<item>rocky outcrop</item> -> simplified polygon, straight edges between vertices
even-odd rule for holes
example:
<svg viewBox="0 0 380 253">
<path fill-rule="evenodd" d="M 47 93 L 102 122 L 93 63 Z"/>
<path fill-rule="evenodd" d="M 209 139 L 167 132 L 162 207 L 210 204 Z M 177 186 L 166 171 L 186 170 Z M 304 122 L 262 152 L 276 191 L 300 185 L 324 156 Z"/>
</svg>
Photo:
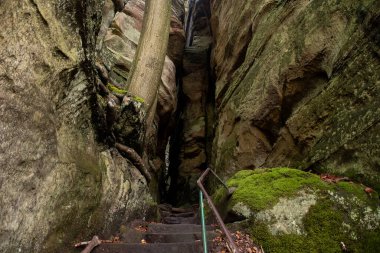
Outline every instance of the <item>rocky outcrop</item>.
<svg viewBox="0 0 380 253">
<path fill-rule="evenodd" d="M 177 102 L 176 93 L 176 65 L 182 65 L 182 49 L 185 43 L 183 27 L 183 1 L 174 1 L 168 56 L 165 61 L 161 86 L 159 90 L 157 116 L 154 126 L 147 126 L 152 136 L 149 150 L 144 146 L 145 116 L 141 108 L 144 102 L 138 97 L 130 96 L 125 86 L 138 43 L 143 20 L 144 0 L 68 1 L 40 1 L 34 0 L 20 4 L 13 1 L 1 1 L 0 6 L 2 27 L 0 38 L 3 46 L 0 50 L 0 160 L 2 171 L 0 182 L 0 239 L 0 252 L 69 252 L 75 240 L 84 240 L 96 233 L 102 237 L 108 237 L 116 232 L 120 225 L 136 218 L 142 218 L 150 214 L 154 203 L 148 184 L 161 167 L 147 161 L 160 155 L 157 148 L 166 145 Z"/>
<path fill-rule="evenodd" d="M 364 186 L 350 182 L 327 183 L 323 181 L 316 175 L 298 170 L 286 168 L 246 170 L 237 172 L 228 182 L 228 187 L 235 187 L 235 191 L 229 199 L 225 199 L 225 190 L 221 189 L 215 194 L 215 198 L 225 216 L 231 221 L 241 221 L 231 226 L 250 233 L 255 242 L 262 245 L 266 252 L 339 252 L 343 251 L 356 252 L 377 252 L 379 248 L 378 241 L 380 233 L 380 208 L 377 192 L 366 194 Z"/>
<path fill-rule="evenodd" d="M 214 38 L 214 44 L 212 54 L 212 67 L 216 76 L 216 107 L 218 119 L 213 148 L 213 165 L 221 172 L 227 175 L 244 168 L 287 166 L 346 175 L 379 189 L 380 175 L 378 170 L 380 153 L 379 144 L 379 82 L 380 78 L 379 43 L 379 1 L 337 1 L 333 0 L 321 2 L 311 1 L 241 1 L 229 2 L 211 1 L 212 15 L 211 22 Z"/>
<path fill-rule="evenodd" d="M 139 159 L 126 159 L 113 146 L 116 136 L 110 130 L 115 123 L 114 112 L 126 90 L 118 86 L 128 72 L 129 56 L 133 58 L 133 51 L 138 39 L 137 30 L 142 19 L 140 1 L 128 1 L 127 7 L 134 3 L 138 6 L 132 11 L 135 19 L 120 11 L 124 1 L 44 1 L 34 0 L 21 3 L 5 0 L 0 3 L 2 28 L 0 32 L 0 40 L 3 45 L 0 49 L 0 165 L 2 169 L 0 180 L 0 252 L 70 252 L 74 241 L 88 239 L 95 233 L 106 238 L 117 231 L 120 224 L 132 219 L 147 216 L 154 204 L 148 186 L 147 179 L 139 166 Z M 175 87 L 173 65 L 168 59 L 169 77 L 163 77 L 163 81 L 170 89 L 171 96 Z M 175 99 L 171 99 L 165 110 L 174 110 Z M 130 104 L 137 108 L 141 102 L 134 97 Z M 122 140 L 124 131 L 116 137 Z M 103 48 L 111 49 L 106 54 Z M 123 44 L 128 39 L 128 47 Z"/>
<path fill-rule="evenodd" d="M 119 84 L 121 86 L 125 85 L 128 78 L 128 74 L 131 68 L 139 39 L 142 26 L 145 3 L 143 0 L 134 0 L 132 1 L 128 1 L 123 10 L 123 11 L 116 13 L 111 22 L 104 20 L 104 26 L 107 26 L 106 31 L 104 35 L 104 39 L 100 38 L 98 39 L 103 42 L 102 49 L 100 53 L 102 62 L 109 72 L 109 77 L 111 82 Z"/>
</svg>

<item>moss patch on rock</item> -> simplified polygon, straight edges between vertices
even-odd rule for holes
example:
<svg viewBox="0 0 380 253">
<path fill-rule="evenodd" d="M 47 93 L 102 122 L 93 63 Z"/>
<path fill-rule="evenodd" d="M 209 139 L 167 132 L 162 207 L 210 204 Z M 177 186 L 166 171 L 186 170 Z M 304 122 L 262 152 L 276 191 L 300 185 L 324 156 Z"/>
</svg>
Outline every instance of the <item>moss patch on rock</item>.
<svg viewBox="0 0 380 253">
<path fill-rule="evenodd" d="M 364 186 L 350 182 L 328 183 L 321 180 L 317 175 L 299 170 L 287 168 L 275 168 L 273 169 L 243 170 L 235 174 L 227 183 L 231 187 L 236 187 L 234 194 L 227 200 L 223 198 L 224 190 L 220 189 L 214 194 L 214 199 L 220 207 L 224 206 L 223 214 L 234 212 L 236 205 L 243 205 L 251 210 L 251 214 L 242 222 L 234 224 L 238 228 L 251 234 L 257 244 L 261 244 L 266 252 L 341 252 L 342 241 L 350 252 L 380 252 L 380 212 L 379 197 L 376 191 L 369 196 L 364 190 Z"/>
<path fill-rule="evenodd" d="M 108 82 L 107 87 L 110 91 L 120 95 L 124 95 L 128 93 L 129 92 L 125 89 L 123 89 L 109 83 Z"/>
<path fill-rule="evenodd" d="M 280 168 L 276 169 L 270 169 L 244 170 L 237 173 L 228 181 L 228 185 L 232 187 L 237 187 L 237 188 L 232 197 L 231 205 L 240 202 L 246 203 L 251 209 L 257 211 L 270 206 L 276 203 L 280 197 L 290 196 L 303 188 L 308 188 L 316 190 L 319 189 L 327 189 L 328 185 L 321 181 L 318 176 L 298 170 L 287 168 Z"/>
</svg>

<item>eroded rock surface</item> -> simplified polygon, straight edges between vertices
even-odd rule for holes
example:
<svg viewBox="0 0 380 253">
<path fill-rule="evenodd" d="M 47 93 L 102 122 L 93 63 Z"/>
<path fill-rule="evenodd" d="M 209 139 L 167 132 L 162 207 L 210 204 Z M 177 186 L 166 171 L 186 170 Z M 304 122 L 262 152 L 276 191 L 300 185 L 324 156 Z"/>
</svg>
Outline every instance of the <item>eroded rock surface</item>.
<svg viewBox="0 0 380 253">
<path fill-rule="evenodd" d="M 242 168 L 251 168 L 281 166 L 292 166 L 320 171 L 346 175 L 379 189 L 380 175 L 378 170 L 380 153 L 379 144 L 379 95 L 380 91 L 379 28 L 379 13 L 380 9 L 378 1 L 296 1 L 211 1 L 212 14 L 211 23 L 215 42 L 212 54 L 212 63 L 216 78 L 216 103 L 218 120 L 213 148 L 213 165 L 227 175 Z"/>
<path fill-rule="evenodd" d="M 97 128 L 102 126 L 102 122 L 96 121 L 97 108 L 96 104 L 97 76 L 94 65 L 96 40 L 101 21 L 101 11 L 103 7 L 103 1 L 41 1 L 37 0 L 20 2 L 7 0 L 0 3 L 0 19 L 2 26 L 0 33 L 0 137 L 0 165 L 1 169 L 0 184 L 0 252 L 71 252 L 74 241 L 91 238 L 94 233 L 107 237 L 116 231 L 121 221 L 126 221 L 147 214 L 152 201 L 145 178 L 141 174 L 129 161 L 119 155 L 116 150 L 106 147 L 98 141 Z M 108 20 L 112 12 L 112 4 L 108 1 L 107 9 L 104 13 L 103 20 Z"/>
</svg>

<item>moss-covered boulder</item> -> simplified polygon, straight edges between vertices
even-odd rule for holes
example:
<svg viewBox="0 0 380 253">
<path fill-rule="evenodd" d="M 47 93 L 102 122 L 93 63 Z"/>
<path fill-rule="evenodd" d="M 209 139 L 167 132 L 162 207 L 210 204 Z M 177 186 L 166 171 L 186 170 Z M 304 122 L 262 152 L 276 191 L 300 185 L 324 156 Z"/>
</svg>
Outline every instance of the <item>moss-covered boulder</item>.
<svg viewBox="0 0 380 253">
<path fill-rule="evenodd" d="M 235 217 L 246 218 L 242 221 L 234 223 L 240 229 L 245 230 L 251 234 L 255 241 L 263 246 L 266 252 L 341 252 L 343 247 L 347 248 L 348 252 L 380 252 L 380 212 L 379 197 L 376 192 L 369 194 L 364 191 L 365 186 L 350 182 L 328 183 L 321 180 L 317 175 L 299 170 L 284 168 L 275 169 L 245 170 L 236 173 L 228 182 L 228 186 L 237 188 L 232 196 L 224 202 L 222 196 L 225 195 L 221 189 L 217 191 L 214 197 L 220 206 L 224 206 L 224 214 L 227 218 Z"/>
</svg>

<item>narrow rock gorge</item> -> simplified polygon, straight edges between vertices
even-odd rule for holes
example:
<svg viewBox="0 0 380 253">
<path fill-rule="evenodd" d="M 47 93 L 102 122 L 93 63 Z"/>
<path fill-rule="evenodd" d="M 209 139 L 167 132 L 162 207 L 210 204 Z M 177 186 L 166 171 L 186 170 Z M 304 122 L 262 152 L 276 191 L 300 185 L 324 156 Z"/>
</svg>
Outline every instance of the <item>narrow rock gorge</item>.
<svg viewBox="0 0 380 253">
<path fill-rule="evenodd" d="M 140 38 L 149 26 L 143 22 L 149 0 L 44 0 L 1 0 L 0 8 L 0 169 L 0 252 L 78 252 L 73 247 L 74 242 L 87 240 L 95 234 L 105 238 L 118 234 L 126 224 L 136 219 L 158 220 L 157 204 L 164 202 L 179 206 L 188 206 L 198 202 L 197 179 L 207 167 L 213 168 L 235 191 L 229 199 L 216 182 L 209 182 L 208 187 L 222 215 L 232 228 L 246 232 L 268 252 L 342 252 L 346 246 L 348 252 L 380 252 L 380 205 L 379 201 L 380 175 L 380 2 L 375 0 L 329 0 L 325 1 L 299 0 L 241 0 L 229 1 L 207 0 L 171 0 L 170 26 L 162 38 L 168 38 L 166 55 L 163 65 L 153 62 L 146 68 L 162 68 L 161 80 L 153 84 L 159 88 L 148 113 L 144 98 L 130 92 L 130 76 L 133 71 Z"/>
<path fill-rule="evenodd" d="M 187 25 L 186 29 L 187 39 L 184 50 L 182 67 L 180 79 L 179 106 L 177 116 L 177 130 L 172 137 L 171 142 L 172 152 L 170 153 L 171 161 L 168 173 L 171 182 L 169 187 L 168 196 L 168 201 L 174 203 L 185 203 L 190 201 L 196 203 L 198 198 L 198 190 L 196 185 L 196 181 L 209 164 L 210 150 L 208 143 L 211 138 L 211 132 L 207 131 L 209 125 L 212 124 L 209 120 L 210 114 L 207 110 L 213 102 L 210 96 L 212 85 L 210 78 L 209 63 L 209 58 L 211 46 L 211 28 L 209 24 L 210 10 L 208 1 L 189 1 Z"/>
</svg>

